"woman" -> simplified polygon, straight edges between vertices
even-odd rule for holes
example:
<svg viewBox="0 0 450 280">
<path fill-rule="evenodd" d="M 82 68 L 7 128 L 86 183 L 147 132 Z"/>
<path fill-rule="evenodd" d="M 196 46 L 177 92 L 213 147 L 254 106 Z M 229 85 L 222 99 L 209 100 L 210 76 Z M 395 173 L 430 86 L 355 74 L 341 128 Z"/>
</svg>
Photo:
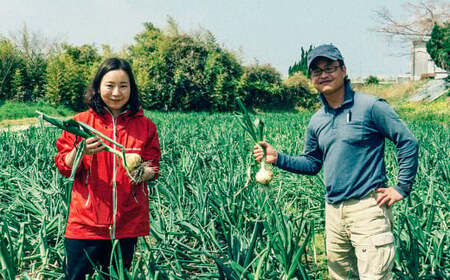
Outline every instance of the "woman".
<svg viewBox="0 0 450 280">
<path fill-rule="evenodd" d="M 139 102 L 137 86 L 129 63 L 123 59 L 111 58 L 103 62 L 86 92 L 85 101 L 89 108 L 87 111 L 77 114 L 74 119 L 85 123 L 124 146 L 127 152 L 138 153 L 146 164 L 142 181 L 132 184 L 124 168 L 116 156 L 106 151 L 97 137 L 87 138 L 82 161 L 77 171 L 72 190 L 68 221 L 65 233 L 65 269 L 66 279 L 85 279 L 85 275 L 94 273 L 91 261 L 104 271 L 108 271 L 112 248 L 112 240 L 119 240 L 124 268 L 128 269 L 132 261 L 137 237 L 149 235 L 149 209 L 148 192 L 145 181 L 156 178 L 159 167 L 160 149 L 159 141 L 155 124 L 145 116 Z M 71 134 L 64 131 L 56 143 L 58 152 L 55 158 L 56 165 L 62 176 L 70 176 L 76 153 L 75 144 L 82 140 Z M 116 149 L 112 144 L 106 141 L 105 143 Z"/>
</svg>

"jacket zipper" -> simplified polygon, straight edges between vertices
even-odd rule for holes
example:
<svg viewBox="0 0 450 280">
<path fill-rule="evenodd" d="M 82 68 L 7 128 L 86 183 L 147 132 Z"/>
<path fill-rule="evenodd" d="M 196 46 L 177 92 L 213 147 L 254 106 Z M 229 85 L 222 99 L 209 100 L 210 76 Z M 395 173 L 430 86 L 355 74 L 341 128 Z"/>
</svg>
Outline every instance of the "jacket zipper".
<svg viewBox="0 0 450 280">
<path fill-rule="evenodd" d="M 113 223 L 112 227 L 111 234 L 112 239 L 115 239 L 116 224 L 117 206 L 116 182 L 116 157 L 117 156 L 113 155 L 113 175 L 112 188 L 113 186 L 112 192 L 113 212 Z M 116 141 L 116 119 L 112 114 L 113 126 L 113 140 Z M 116 145 L 114 144 L 113 143 L 113 147 L 114 151 L 116 149 Z"/>
<path fill-rule="evenodd" d="M 114 154 L 113 159 L 113 178 L 112 185 L 113 189 L 112 191 L 113 213 L 113 222 L 112 226 L 110 226 L 111 239 L 115 239 L 116 237 L 116 228 L 117 206 L 117 196 L 116 175 L 117 171 L 116 162 L 116 157 Z M 117 130 L 116 123 L 117 119 L 120 115 L 125 113 L 126 111 L 122 112 L 116 119 L 113 114 L 107 110 L 111 115 L 113 123 L 113 139 L 116 143 L 117 141 L 116 136 Z M 116 145 L 114 143 L 113 145 L 113 149 L 116 149 Z"/>
<path fill-rule="evenodd" d="M 86 188 L 88 185 L 88 181 L 90 173 L 90 171 L 88 171 L 86 176 L 85 183 Z M 89 203 L 90 199 L 90 192 L 88 189 L 88 197 L 85 204 L 85 207 L 87 207 Z M 92 167 L 92 164 L 91 165 Z"/>
</svg>

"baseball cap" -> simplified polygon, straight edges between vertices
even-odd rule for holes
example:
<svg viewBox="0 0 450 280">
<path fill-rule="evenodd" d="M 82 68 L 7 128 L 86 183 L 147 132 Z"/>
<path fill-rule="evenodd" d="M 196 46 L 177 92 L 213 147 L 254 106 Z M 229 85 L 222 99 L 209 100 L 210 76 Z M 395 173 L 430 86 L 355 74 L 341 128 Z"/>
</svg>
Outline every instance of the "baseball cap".
<svg viewBox="0 0 450 280">
<path fill-rule="evenodd" d="M 340 52 L 334 45 L 330 44 L 323 44 L 315 48 L 308 54 L 307 61 L 308 70 L 309 70 L 312 63 L 315 59 L 319 57 L 323 57 L 328 58 L 332 60 L 340 60 L 344 61 L 342 54 Z"/>
</svg>

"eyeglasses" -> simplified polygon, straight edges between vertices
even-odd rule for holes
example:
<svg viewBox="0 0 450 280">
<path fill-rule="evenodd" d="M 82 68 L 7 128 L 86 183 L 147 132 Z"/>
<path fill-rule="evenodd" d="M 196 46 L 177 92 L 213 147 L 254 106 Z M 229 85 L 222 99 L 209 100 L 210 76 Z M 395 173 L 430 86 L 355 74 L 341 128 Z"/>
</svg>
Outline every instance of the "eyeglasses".
<svg viewBox="0 0 450 280">
<path fill-rule="evenodd" d="M 312 77 L 319 77 L 324 72 L 330 74 L 330 73 L 334 73 L 340 67 L 342 66 L 338 65 L 336 66 L 328 66 L 323 69 L 321 68 L 317 68 L 311 71 L 310 73 Z"/>
</svg>

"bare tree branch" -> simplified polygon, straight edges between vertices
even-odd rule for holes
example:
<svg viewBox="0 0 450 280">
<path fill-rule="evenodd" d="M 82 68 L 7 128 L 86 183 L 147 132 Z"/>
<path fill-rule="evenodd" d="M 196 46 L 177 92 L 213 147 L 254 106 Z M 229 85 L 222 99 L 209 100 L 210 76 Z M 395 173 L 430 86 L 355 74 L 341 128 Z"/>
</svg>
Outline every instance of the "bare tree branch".
<svg viewBox="0 0 450 280">
<path fill-rule="evenodd" d="M 392 15 L 389 9 L 385 7 L 382 7 L 374 11 L 378 25 L 371 29 L 373 31 L 384 34 L 390 39 L 398 38 L 403 41 L 408 41 L 421 39 L 425 39 L 430 36 L 434 23 L 441 23 L 450 21 L 450 2 L 443 0 L 425 0 L 417 3 L 410 1 L 406 2 L 403 6 L 407 14 L 407 18 L 398 18 Z"/>
</svg>

